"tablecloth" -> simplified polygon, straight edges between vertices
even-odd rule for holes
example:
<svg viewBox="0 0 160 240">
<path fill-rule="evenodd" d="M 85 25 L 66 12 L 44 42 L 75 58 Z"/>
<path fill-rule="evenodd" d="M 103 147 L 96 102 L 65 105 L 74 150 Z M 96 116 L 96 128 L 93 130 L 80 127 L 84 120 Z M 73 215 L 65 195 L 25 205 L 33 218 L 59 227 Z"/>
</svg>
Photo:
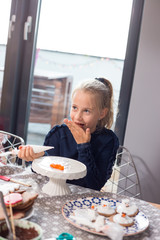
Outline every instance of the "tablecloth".
<svg viewBox="0 0 160 240">
<path fill-rule="evenodd" d="M 59 235 L 63 232 L 67 232 L 71 234 L 78 240 L 84 240 L 88 239 L 90 240 L 94 239 L 98 240 L 102 239 L 108 239 L 105 237 L 86 232 L 76 227 L 71 224 L 63 217 L 62 212 L 62 208 L 65 203 L 71 200 L 75 200 L 79 198 L 86 197 L 99 197 L 106 196 L 113 199 L 120 200 L 126 196 L 115 196 L 117 195 L 105 192 L 101 192 L 86 188 L 74 185 L 69 185 L 72 193 L 67 195 L 59 196 L 50 196 L 42 192 L 42 187 L 48 180 L 48 178 L 32 172 L 29 166 L 24 170 L 20 167 L 10 166 L 0 166 L 0 175 L 8 175 L 15 179 L 19 180 L 19 179 L 32 184 L 32 188 L 39 193 L 38 197 L 35 201 L 31 218 L 28 220 L 38 223 L 42 227 L 43 231 L 43 239 L 53 238 L 53 240 Z M 150 223 L 148 228 L 143 232 L 133 236 L 124 237 L 125 240 L 133 239 L 144 240 L 154 239 L 155 240 L 160 240 L 160 210 L 159 210 L 145 201 L 134 198 L 129 198 L 134 201 L 139 208 L 148 218 Z"/>
</svg>

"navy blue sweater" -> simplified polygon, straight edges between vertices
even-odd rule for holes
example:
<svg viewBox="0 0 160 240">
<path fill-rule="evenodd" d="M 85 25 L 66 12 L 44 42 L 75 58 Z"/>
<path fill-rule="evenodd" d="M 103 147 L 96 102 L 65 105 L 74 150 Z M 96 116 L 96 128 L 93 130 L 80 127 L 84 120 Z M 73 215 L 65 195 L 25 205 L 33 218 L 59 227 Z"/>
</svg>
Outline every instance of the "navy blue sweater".
<svg viewBox="0 0 160 240">
<path fill-rule="evenodd" d="M 98 131 L 91 134 L 91 140 L 89 143 L 77 144 L 74 138 L 69 129 L 66 125 L 62 124 L 63 125 L 57 125 L 50 130 L 45 139 L 44 145 L 50 146 L 54 146 L 54 149 L 49 150 L 47 155 L 54 156 L 58 156 L 70 158 L 77 160 L 86 165 L 87 169 L 87 175 L 83 178 L 75 180 L 69 180 L 66 182 L 97 190 L 99 190 L 103 187 L 106 182 L 110 177 L 112 173 L 112 168 L 115 161 L 116 152 L 119 146 L 119 142 L 117 137 L 112 130 L 107 130 L 109 129 L 103 128 L 99 133 Z"/>
</svg>

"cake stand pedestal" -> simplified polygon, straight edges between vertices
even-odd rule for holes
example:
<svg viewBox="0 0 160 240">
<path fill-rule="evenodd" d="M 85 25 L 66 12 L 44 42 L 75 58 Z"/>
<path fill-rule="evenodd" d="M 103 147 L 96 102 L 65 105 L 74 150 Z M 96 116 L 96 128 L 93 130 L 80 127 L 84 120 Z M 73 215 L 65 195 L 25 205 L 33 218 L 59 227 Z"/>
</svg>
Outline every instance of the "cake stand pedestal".
<svg viewBox="0 0 160 240">
<path fill-rule="evenodd" d="M 46 156 L 34 160 L 32 164 L 32 169 L 39 174 L 49 177 L 49 179 L 48 183 L 43 186 L 42 191 L 47 194 L 51 196 L 64 195 L 72 193 L 66 182 L 67 179 L 71 180 L 81 178 L 83 178 L 86 174 L 87 173 L 86 166 L 80 162 L 69 158 L 59 157 Z M 64 166 L 64 170 L 63 171 L 61 170 L 55 169 L 49 166 L 53 163 L 56 164 L 60 164 Z"/>
<path fill-rule="evenodd" d="M 70 194 L 71 192 L 71 191 L 67 184 L 66 185 L 66 180 L 62 179 L 60 179 L 50 178 L 48 183 L 43 186 L 42 190 L 43 192 L 52 196 L 59 195 L 63 195 Z"/>
</svg>

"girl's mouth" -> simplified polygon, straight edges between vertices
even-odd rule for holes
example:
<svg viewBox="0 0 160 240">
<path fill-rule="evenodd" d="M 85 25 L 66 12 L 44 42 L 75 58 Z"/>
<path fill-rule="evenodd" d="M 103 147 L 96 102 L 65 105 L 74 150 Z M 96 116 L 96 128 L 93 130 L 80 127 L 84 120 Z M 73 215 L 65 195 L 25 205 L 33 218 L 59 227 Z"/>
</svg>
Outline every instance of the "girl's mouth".
<svg viewBox="0 0 160 240">
<path fill-rule="evenodd" d="M 81 127 L 82 128 L 84 128 L 84 124 L 80 123 L 74 123 L 77 125 Z"/>
</svg>

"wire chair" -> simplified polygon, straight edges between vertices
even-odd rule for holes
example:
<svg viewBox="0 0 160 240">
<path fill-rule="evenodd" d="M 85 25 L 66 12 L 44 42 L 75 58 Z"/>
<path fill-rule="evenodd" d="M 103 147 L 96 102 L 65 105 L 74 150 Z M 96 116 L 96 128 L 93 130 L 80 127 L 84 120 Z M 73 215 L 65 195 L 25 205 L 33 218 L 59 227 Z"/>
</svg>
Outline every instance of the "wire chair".
<svg viewBox="0 0 160 240">
<path fill-rule="evenodd" d="M 129 151 L 126 147 L 122 146 L 120 146 L 117 152 L 116 156 L 116 160 L 114 165 L 112 174 L 111 178 L 110 178 L 102 189 L 102 191 L 105 191 L 117 194 L 118 195 L 123 195 L 131 197 L 140 198 L 141 198 L 141 190 L 140 183 L 137 170 L 132 157 Z"/>
<path fill-rule="evenodd" d="M 25 161 L 21 159 L 18 158 L 17 155 L 10 153 L 11 154 L 7 154 L 13 150 L 18 149 L 18 148 L 20 145 L 24 145 L 24 141 L 21 137 L 8 132 L 2 131 L 0 131 L 0 163 L 5 164 L 12 163 L 10 164 L 22 165 L 22 167 L 25 167 Z"/>
</svg>

